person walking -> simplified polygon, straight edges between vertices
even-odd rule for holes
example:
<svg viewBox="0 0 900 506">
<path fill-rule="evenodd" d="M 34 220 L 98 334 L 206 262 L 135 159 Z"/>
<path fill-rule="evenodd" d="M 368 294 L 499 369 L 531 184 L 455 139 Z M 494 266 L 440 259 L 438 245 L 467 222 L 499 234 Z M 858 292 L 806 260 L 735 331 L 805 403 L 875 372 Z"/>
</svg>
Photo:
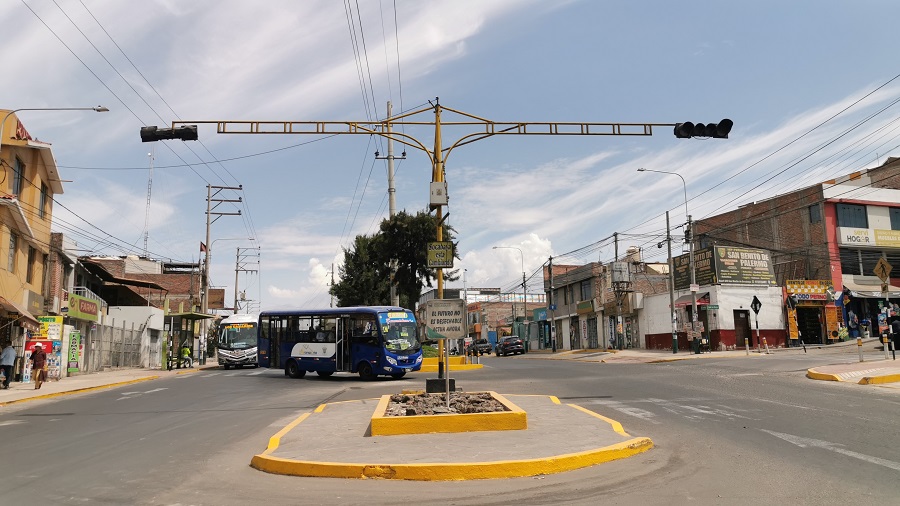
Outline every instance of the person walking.
<svg viewBox="0 0 900 506">
<path fill-rule="evenodd" d="M 32 373 L 35 383 L 35 389 L 40 389 L 43 382 L 46 378 L 47 373 L 46 368 L 47 364 L 46 359 L 46 354 L 43 350 L 41 344 L 36 344 L 33 351 L 30 359 L 32 363 Z"/>
<path fill-rule="evenodd" d="M 0 353 L 0 371 L 1 369 L 4 377 L 1 387 L 3 389 L 8 389 L 13 373 L 13 368 L 16 356 L 16 352 L 10 341 L 5 341 L 3 349 Z"/>
<path fill-rule="evenodd" d="M 858 317 L 852 309 L 848 311 L 848 322 L 849 334 L 850 338 L 856 338 L 860 336 L 859 323 Z"/>
</svg>

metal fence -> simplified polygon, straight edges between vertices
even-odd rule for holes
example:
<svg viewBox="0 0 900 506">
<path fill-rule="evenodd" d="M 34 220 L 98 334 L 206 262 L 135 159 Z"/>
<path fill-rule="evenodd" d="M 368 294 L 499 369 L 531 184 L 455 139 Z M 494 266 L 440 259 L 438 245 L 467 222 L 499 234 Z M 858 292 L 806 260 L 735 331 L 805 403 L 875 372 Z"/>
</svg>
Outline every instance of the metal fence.
<svg viewBox="0 0 900 506">
<path fill-rule="evenodd" d="M 127 324 L 123 322 L 122 326 L 103 325 L 98 324 L 90 329 L 85 345 L 85 358 L 83 372 L 95 372 L 113 368 L 142 367 L 141 354 L 143 328 L 137 326 L 133 323 Z"/>
</svg>

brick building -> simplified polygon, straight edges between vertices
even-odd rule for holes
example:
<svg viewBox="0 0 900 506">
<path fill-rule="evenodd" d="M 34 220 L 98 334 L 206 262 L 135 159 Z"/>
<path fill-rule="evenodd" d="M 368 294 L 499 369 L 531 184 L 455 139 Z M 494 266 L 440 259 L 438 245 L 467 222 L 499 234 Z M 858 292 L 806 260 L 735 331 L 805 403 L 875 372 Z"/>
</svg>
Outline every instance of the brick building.
<svg viewBox="0 0 900 506">
<path fill-rule="evenodd" d="M 766 330 L 781 333 L 783 343 L 798 344 L 801 338 L 807 343 L 825 343 L 838 338 L 851 310 L 868 323 L 869 334 L 878 334 L 893 315 L 882 310 L 887 298 L 894 305 L 900 302 L 900 192 L 900 158 L 889 158 L 884 164 L 741 207 L 741 208 L 696 222 L 694 228 L 695 244 L 701 248 L 722 245 L 762 248 L 770 253 L 775 279 L 782 292 L 779 308 L 783 315 L 781 327 Z M 895 268 L 883 283 L 875 270 L 881 261 Z M 786 297 L 797 295 L 796 309 L 785 308 Z M 728 308 L 722 308 L 721 313 L 728 317 Z"/>
</svg>

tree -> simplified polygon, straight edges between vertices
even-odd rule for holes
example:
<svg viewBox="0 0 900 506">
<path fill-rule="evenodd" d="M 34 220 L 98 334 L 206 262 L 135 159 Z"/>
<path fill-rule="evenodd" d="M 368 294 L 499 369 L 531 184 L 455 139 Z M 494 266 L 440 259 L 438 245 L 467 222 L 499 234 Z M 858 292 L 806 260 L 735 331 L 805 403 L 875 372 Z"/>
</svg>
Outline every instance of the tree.
<svg viewBox="0 0 900 506">
<path fill-rule="evenodd" d="M 341 280 L 332 287 L 331 292 L 337 299 L 340 306 L 359 305 L 386 305 L 390 303 L 390 266 L 392 257 L 398 263 L 395 278 L 401 307 L 414 308 L 424 286 L 432 287 L 436 274 L 436 270 L 427 268 L 427 243 L 437 240 L 435 217 L 422 211 L 413 216 L 402 210 L 391 218 L 382 221 L 379 232 L 373 236 L 357 236 L 351 249 L 344 249 L 344 264 L 338 269 Z M 453 241 L 453 229 L 445 224 L 443 230 L 444 241 Z M 452 281 L 458 278 L 457 271 L 444 271 L 445 280 Z"/>
</svg>

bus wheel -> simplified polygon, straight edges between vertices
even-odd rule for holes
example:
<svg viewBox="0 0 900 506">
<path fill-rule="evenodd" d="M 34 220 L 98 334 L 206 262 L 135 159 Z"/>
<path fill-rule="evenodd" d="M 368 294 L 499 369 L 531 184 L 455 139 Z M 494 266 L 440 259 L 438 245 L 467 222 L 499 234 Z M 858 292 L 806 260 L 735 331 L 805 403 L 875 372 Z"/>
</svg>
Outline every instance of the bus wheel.
<svg viewBox="0 0 900 506">
<path fill-rule="evenodd" d="M 287 363 L 286 368 L 286 373 L 289 377 L 297 379 L 298 378 L 304 378 L 306 371 L 299 368 L 299 365 L 296 361 L 292 360 Z"/>
<path fill-rule="evenodd" d="M 317 371 L 317 375 L 321 377 L 329 377 L 333 375 L 333 371 Z"/>
<path fill-rule="evenodd" d="M 224 370 L 230 370 L 231 366 L 228 364 L 224 364 L 223 366 Z"/>
<path fill-rule="evenodd" d="M 367 362 L 362 362 L 358 369 L 358 373 L 361 379 L 368 381 L 375 379 L 375 376 L 372 369 L 371 365 Z"/>
<path fill-rule="evenodd" d="M 402 379 L 405 375 L 407 373 L 403 372 L 400 372 L 402 373 L 397 373 L 391 374 L 391 377 L 395 379 Z"/>
</svg>

